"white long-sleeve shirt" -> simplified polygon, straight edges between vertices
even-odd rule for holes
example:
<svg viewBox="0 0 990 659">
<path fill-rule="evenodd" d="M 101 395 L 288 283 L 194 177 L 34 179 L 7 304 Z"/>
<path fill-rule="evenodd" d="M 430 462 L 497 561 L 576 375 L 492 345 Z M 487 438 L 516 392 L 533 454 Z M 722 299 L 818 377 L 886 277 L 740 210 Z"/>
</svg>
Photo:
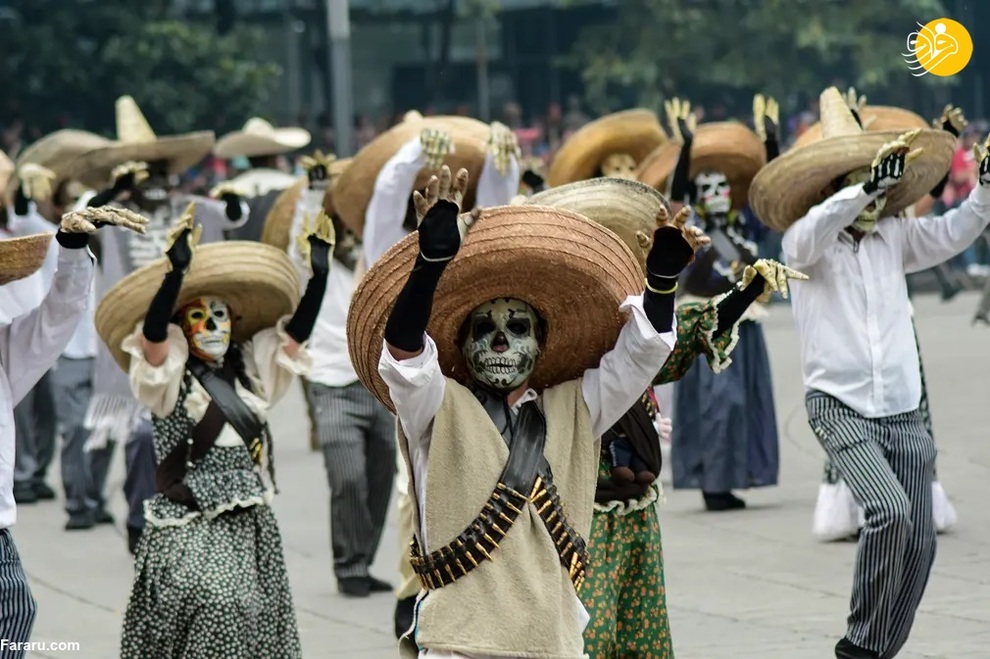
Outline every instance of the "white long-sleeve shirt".
<svg viewBox="0 0 990 659">
<path fill-rule="evenodd" d="M 94 277 L 94 259 L 88 249 L 60 249 L 52 285 L 39 307 L 14 319 L 9 325 L 0 326 L 0 529 L 12 526 L 16 520 L 16 508 L 13 496 L 13 470 L 15 447 L 15 432 L 12 409 L 34 386 L 41 377 L 55 362 L 72 336 L 79 320 L 85 311 Z"/>
<path fill-rule="evenodd" d="M 881 219 L 874 232 L 864 235 L 858 244 L 845 230 L 875 197 L 858 185 L 845 188 L 814 208 L 784 233 L 782 244 L 786 264 L 807 274 L 810 280 L 791 282 L 792 307 L 800 337 L 805 388 L 831 395 L 866 418 L 877 418 L 908 412 L 919 407 L 921 392 L 918 355 L 912 325 L 905 276 L 940 264 L 968 247 L 990 223 L 990 187 L 978 186 L 961 206 L 937 217 Z"/>
</svg>

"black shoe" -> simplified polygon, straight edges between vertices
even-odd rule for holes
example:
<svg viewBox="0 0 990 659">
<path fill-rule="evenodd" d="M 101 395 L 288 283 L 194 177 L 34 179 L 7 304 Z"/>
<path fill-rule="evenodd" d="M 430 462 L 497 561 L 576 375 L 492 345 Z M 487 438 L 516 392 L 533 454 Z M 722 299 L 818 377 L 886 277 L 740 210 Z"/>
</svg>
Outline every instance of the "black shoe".
<svg viewBox="0 0 990 659">
<path fill-rule="evenodd" d="M 132 555 L 136 554 L 138 544 L 143 532 L 142 528 L 127 525 L 128 541 L 128 547 L 129 551 Z"/>
<path fill-rule="evenodd" d="M 370 592 L 375 593 L 391 592 L 394 590 L 392 585 L 385 581 L 381 580 L 369 575 L 367 578 Z"/>
<path fill-rule="evenodd" d="M 746 506 L 745 501 L 737 497 L 730 492 L 722 493 L 703 493 L 706 509 L 710 511 L 723 511 L 744 509 Z"/>
<path fill-rule="evenodd" d="M 370 580 L 366 577 L 347 577 L 338 579 L 338 589 L 340 593 L 347 597 L 363 598 L 369 596 L 371 591 Z"/>
<path fill-rule="evenodd" d="M 38 496 L 34 487 L 29 484 L 15 484 L 13 490 L 13 495 L 16 503 L 21 505 L 28 504 L 32 504 L 38 502 Z"/>
<path fill-rule="evenodd" d="M 987 326 L 990 326 L 990 316 L 984 313 L 979 313 L 974 316 L 972 323 L 974 325 L 980 323 Z"/>
<path fill-rule="evenodd" d="M 82 511 L 84 512 L 73 513 L 69 515 L 69 518 L 64 527 L 67 531 L 92 529 L 95 525 L 94 515 L 89 511 Z"/>
<path fill-rule="evenodd" d="M 107 524 L 113 524 L 115 520 L 113 516 L 107 511 L 103 508 L 99 508 L 95 510 L 93 515 L 95 523 L 100 525 Z"/>
<path fill-rule="evenodd" d="M 397 639 L 401 639 L 404 634 L 409 631 L 413 624 L 416 600 L 416 596 L 397 600 L 394 616 L 395 634 Z"/>
<path fill-rule="evenodd" d="M 879 654 L 857 646 L 850 642 L 847 638 L 843 637 L 835 646 L 835 652 L 837 659 L 879 659 Z"/>
<path fill-rule="evenodd" d="M 53 489 L 43 482 L 41 482 L 34 485 L 33 489 L 38 500 L 53 500 L 56 498 L 56 494 Z"/>
<path fill-rule="evenodd" d="M 949 302 L 961 292 L 964 288 L 964 286 L 956 281 L 946 286 L 943 286 L 941 293 L 941 300 L 944 302 Z"/>
</svg>

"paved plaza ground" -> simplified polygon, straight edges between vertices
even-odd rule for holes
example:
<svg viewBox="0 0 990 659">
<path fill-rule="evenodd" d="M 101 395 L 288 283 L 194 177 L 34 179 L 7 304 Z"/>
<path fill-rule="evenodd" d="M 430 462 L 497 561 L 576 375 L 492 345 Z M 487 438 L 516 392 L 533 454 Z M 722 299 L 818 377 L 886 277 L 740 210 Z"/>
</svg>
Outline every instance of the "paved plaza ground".
<svg viewBox="0 0 990 659">
<path fill-rule="evenodd" d="M 853 543 L 819 544 L 810 535 L 811 515 L 822 471 L 823 454 L 807 426 L 799 368 L 797 340 L 788 306 L 775 306 L 765 326 L 773 368 L 782 459 L 780 487 L 747 493 L 750 509 L 737 513 L 705 514 L 698 492 L 668 490 L 662 513 L 669 604 L 675 650 L 679 659 L 827 659 L 844 628 L 855 548 Z M 904 659 L 990 657 L 990 382 L 990 328 L 969 325 L 976 298 L 971 292 L 943 305 L 934 295 L 916 299 L 917 321 L 929 381 L 941 479 L 960 516 L 957 530 L 940 539 L 937 563 L 911 639 L 900 656 Z M 279 443 L 275 455 L 281 494 L 276 501 L 306 657 L 397 658 L 392 631 L 393 601 L 388 595 L 348 601 L 337 594 L 329 557 L 327 488 L 320 455 L 309 450 L 306 417 L 298 389 L 275 410 L 272 426 Z M 79 642 L 80 651 L 33 653 L 32 657 L 108 659 L 117 656 L 120 627 L 133 572 L 123 533 L 122 459 L 119 455 L 111 485 L 117 526 L 70 534 L 63 531 L 64 516 L 58 502 L 21 507 L 15 536 L 40 609 L 32 640 Z M 396 579 L 400 540 L 390 524 L 374 569 L 379 577 Z M 50 482 L 57 484 L 56 468 Z"/>
</svg>

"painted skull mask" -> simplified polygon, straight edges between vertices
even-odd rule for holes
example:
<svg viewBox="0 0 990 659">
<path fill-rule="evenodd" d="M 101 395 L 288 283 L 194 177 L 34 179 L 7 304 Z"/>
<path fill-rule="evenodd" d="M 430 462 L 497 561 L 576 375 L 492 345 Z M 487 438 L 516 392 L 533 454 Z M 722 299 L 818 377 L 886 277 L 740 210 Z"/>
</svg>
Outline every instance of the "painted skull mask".
<svg viewBox="0 0 990 659">
<path fill-rule="evenodd" d="M 215 362 L 221 360 L 229 348 L 231 333 L 231 316 L 227 304 L 218 298 L 210 297 L 201 297 L 195 299 L 183 307 L 178 313 L 180 325 L 187 339 L 191 354 L 203 360 Z"/>
<path fill-rule="evenodd" d="M 697 192 L 698 204 L 702 211 L 708 214 L 727 214 L 731 208 L 731 187 L 727 178 L 723 173 L 710 171 L 701 173 L 696 176 L 694 181 Z"/>
<path fill-rule="evenodd" d="M 885 196 L 880 195 L 864 209 L 852 224 L 853 228 L 864 233 L 870 233 L 876 230 L 877 223 L 886 204 L 887 200 Z M 851 172 L 844 177 L 841 184 L 842 188 L 864 183 L 869 180 L 871 173 L 870 168 L 864 167 Z"/>
<path fill-rule="evenodd" d="M 496 391 L 506 393 L 514 390 L 526 382 L 534 370 L 540 348 L 537 330 L 540 320 L 536 311 L 524 301 L 508 298 L 499 298 L 477 306 L 471 313 L 467 321 L 468 331 L 462 343 L 462 353 L 469 369 L 476 381 Z"/>
<path fill-rule="evenodd" d="M 602 162 L 600 168 L 604 177 L 619 178 L 633 180 L 637 179 L 635 174 L 637 167 L 636 161 L 631 155 L 623 153 L 614 153 L 607 156 Z"/>
</svg>

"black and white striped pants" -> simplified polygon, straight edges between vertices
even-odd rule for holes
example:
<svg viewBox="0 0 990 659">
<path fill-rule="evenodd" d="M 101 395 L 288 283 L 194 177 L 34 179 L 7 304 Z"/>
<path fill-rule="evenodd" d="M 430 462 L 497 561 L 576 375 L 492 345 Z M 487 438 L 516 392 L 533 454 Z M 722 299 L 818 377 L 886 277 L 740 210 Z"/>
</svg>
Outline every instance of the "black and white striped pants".
<svg viewBox="0 0 990 659">
<path fill-rule="evenodd" d="M 0 659 L 18 659 L 25 656 L 25 651 L 11 649 L 11 643 L 23 644 L 29 641 L 37 607 L 31 591 L 12 537 L 8 529 L 0 529 Z"/>
<path fill-rule="evenodd" d="M 359 382 L 340 387 L 332 387 L 310 382 L 308 390 L 323 454 L 330 492 L 330 530 L 335 574 L 338 579 L 367 576 L 369 566 L 373 561 L 383 532 L 396 470 L 395 420 L 391 413 Z"/>
<path fill-rule="evenodd" d="M 824 449 L 864 511 L 866 520 L 859 541 L 846 638 L 855 644 L 878 653 L 882 659 L 895 656 L 907 639 L 927 583 L 936 552 L 936 536 L 932 513 L 932 486 L 936 449 L 919 411 L 872 419 L 865 418 L 833 397 L 811 390 L 805 398 L 810 424 Z"/>
</svg>

